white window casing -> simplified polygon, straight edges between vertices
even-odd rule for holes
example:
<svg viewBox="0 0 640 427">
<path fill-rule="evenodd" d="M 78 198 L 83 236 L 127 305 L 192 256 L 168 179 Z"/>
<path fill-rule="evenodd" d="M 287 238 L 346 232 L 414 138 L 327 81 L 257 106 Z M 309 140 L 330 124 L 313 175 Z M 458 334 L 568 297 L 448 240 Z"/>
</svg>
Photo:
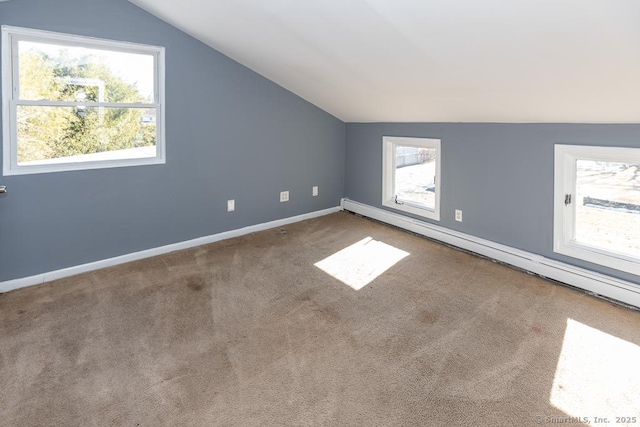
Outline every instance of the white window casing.
<svg viewBox="0 0 640 427">
<path fill-rule="evenodd" d="M 632 148 L 567 145 L 555 144 L 554 184 L 554 219 L 553 246 L 554 252 L 636 275 L 640 275 L 640 256 L 634 256 L 607 248 L 578 241 L 576 237 L 576 211 L 579 201 L 577 195 L 577 161 L 582 160 L 601 162 L 626 163 L 635 163 L 640 164 L 640 148 Z"/>
<path fill-rule="evenodd" d="M 382 192 L 382 205 L 390 208 L 437 221 L 440 221 L 441 157 L 441 139 L 425 138 L 403 137 L 383 136 L 383 162 L 382 169 L 383 173 Z M 396 179 L 396 147 L 403 147 L 410 147 L 423 148 L 435 150 L 435 172 L 434 176 L 435 194 L 435 201 L 434 208 L 419 205 L 410 201 L 398 201 L 395 187 Z"/>
<path fill-rule="evenodd" d="M 2 26 L 2 86 L 3 90 L 2 109 L 3 131 L 3 172 L 4 176 L 67 171 L 158 164 L 165 163 L 166 154 L 165 137 L 165 47 L 154 46 L 82 36 L 8 26 Z M 19 51 L 17 44 L 22 41 L 41 43 L 67 47 L 81 47 L 106 51 L 154 56 L 153 99 L 151 103 L 139 102 L 127 103 L 121 102 L 104 102 L 101 94 L 99 101 L 64 101 L 43 99 L 37 100 L 20 99 Z M 20 107 L 66 107 L 97 108 L 101 111 L 108 108 L 127 109 L 153 109 L 155 113 L 155 155 L 148 155 L 149 150 L 125 150 L 99 153 L 88 154 L 86 158 L 79 156 L 74 156 L 67 158 L 51 159 L 51 161 L 31 162 L 27 164 L 18 164 L 17 108 Z M 70 78 L 73 85 L 98 86 L 87 79 Z M 103 86 L 100 91 L 105 91 Z"/>
</svg>

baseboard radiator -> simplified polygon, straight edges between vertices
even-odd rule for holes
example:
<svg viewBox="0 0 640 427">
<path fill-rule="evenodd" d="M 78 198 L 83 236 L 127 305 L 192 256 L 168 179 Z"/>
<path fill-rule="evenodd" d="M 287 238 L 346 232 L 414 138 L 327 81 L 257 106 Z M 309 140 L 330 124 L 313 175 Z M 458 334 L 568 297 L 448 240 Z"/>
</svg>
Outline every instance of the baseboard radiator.
<svg viewBox="0 0 640 427">
<path fill-rule="evenodd" d="M 640 309 L 640 285 L 595 272 L 504 245 L 391 212 L 347 199 L 343 199 L 341 203 L 342 209 L 351 212 L 395 226 L 412 232 L 513 266 L 531 273 L 579 288 L 589 293 L 611 299 Z"/>
</svg>

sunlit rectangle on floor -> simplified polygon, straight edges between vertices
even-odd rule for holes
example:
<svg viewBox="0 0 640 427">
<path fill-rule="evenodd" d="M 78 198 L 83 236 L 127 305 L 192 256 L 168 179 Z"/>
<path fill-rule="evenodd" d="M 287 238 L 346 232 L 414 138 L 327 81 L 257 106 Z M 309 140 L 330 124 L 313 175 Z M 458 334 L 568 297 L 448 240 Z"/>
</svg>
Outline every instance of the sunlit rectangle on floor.
<svg viewBox="0 0 640 427">
<path fill-rule="evenodd" d="M 550 399 L 550 403 L 571 417 L 588 417 L 591 425 L 602 425 L 594 417 L 608 418 L 610 425 L 614 425 L 616 417 L 638 416 L 638 405 L 640 401 L 640 371 L 637 366 L 640 361 L 640 346 L 568 318 L 563 344 L 556 371 Z"/>
<path fill-rule="evenodd" d="M 356 290 L 363 288 L 396 264 L 401 260 L 410 255 L 409 253 L 369 237 L 368 237 L 342 250 L 315 264 L 315 266 Z"/>
</svg>

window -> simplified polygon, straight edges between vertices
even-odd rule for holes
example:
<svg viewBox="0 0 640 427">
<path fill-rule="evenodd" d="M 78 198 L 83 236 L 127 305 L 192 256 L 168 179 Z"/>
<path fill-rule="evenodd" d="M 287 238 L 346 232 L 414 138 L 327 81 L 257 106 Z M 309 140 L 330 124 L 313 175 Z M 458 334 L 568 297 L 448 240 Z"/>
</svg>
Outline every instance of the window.
<svg viewBox="0 0 640 427">
<path fill-rule="evenodd" d="M 555 252 L 634 274 L 640 275 L 640 148 L 598 147 L 555 145 L 555 156 L 554 248 Z"/>
<path fill-rule="evenodd" d="M 435 220 L 440 220 L 440 139 L 394 137 L 383 137 L 383 194 L 382 205 Z"/>
<path fill-rule="evenodd" d="M 10 175 L 164 163 L 164 48 L 12 27 L 2 26 L 3 130 L 3 169 L 5 175 Z"/>
</svg>

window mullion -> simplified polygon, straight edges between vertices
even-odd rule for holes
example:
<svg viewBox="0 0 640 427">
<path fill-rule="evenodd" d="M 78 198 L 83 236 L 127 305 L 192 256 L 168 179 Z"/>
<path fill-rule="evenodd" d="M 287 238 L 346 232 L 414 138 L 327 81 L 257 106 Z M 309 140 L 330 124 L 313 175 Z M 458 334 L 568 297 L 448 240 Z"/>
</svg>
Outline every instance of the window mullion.
<svg viewBox="0 0 640 427">
<path fill-rule="evenodd" d="M 87 107 L 91 108 L 95 107 L 116 108 L 159 108 L 160 105 L 155 103 L 124 103 L 102 102 L 90 102 L 68 101 L 38 100 L 15 100 L 16 105 L 25 106 L 37 106 L 60 107 Z"/>
</svg>

